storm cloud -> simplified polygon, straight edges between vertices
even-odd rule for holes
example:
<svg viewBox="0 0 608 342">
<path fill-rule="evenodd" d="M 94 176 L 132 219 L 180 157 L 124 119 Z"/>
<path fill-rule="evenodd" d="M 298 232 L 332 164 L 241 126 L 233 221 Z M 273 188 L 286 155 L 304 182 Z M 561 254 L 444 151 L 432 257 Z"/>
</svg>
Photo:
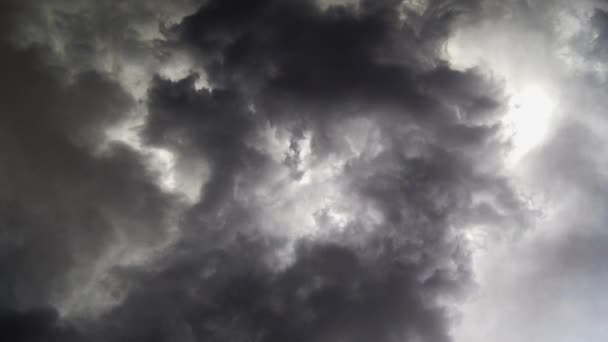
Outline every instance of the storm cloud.
<svg viewBox="0 0 608 342">
<path fill-rule="evenodd" d="M 46 2 L 10 1 L 1 6 L 0 107 L 0 339 L 14 341 L 463 341 L 480 341 L 506 329 L 524 327 L 517 339 L 554 338 L 548 323 L 540 333 L 517 319 L 533 316 L 533 308 L 512 295 L 523 289 L 531 293 L 528 301 L 550 310 L 552 303 L 541 298 L 545 283 L 571 277 L 599 286 L 604 268 L 594 262 L 604 255 L 602 162 L 588 147 L 606 145 L 590 128 L 601 123 L 603 78 L 593 68 L 577 73 L 572 65 L 553 75 L 562 60 L 551 57 L 536 74 L 513 72 L 519 53 L 509 51 L 502 60 L 489 51 L 482 61 L 470 61 L 479 51 L 474 45 L 503 47 L 528 29 L 542 43 L 530 48 L 530 59 L 521 69 L 541 64 L 542 51 L 567 45 L 589 66 L 603 63 L 606 15 L 599 7 L 581 23 L 579 35 L 566 43 L 546 13 L 571 14 L 565 4 L 535 7 L 515 1 L 359 1 L 241 0 L 104 2 L 59 0 Z M 537 146 L 522 148 L 522 130 L 509 132 L 518 112 L 541 116 L 546 88 L 527 94 L 529 79 L 549 80 L 549 73 L 560 91 L 568 92 Z M 483 309 L 506 322 L 501 325 L 484 323 Z M 472 331 L 473 318 L 496 332 Z M 517 306 L 518 318 L 495 308 Z M 567 288 L 551 287 L 555 296 L 570 292 Z M 506 256 L 515 261 L 507 268 L 498 263 Z M 553 203 L 563 193 L 573 200 Z M 575 226 L 585 227 L 586 234 L 576 234 Z M 583 111 L 575 120 L 569 113 Z M 540 238 L 551 231 L 552 240 Z"/>
</svg>

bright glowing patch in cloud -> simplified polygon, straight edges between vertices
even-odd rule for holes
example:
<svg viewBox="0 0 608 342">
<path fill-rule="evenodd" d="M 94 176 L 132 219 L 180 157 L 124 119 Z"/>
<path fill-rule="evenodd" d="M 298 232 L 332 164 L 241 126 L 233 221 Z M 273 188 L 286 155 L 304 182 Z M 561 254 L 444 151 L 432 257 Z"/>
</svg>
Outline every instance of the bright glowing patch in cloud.
<svg viewBox="0 0 608 342">
<path fill-rule="evenodd" d="M 530 85 L 522 89 L 521 93 L 516 93 L 511 99 L 508 113 L 503 119 L 506 135 L 511 139 L 513 146 L 507 162 L 511 164 L 515 163 L 543 141 L 547 133 L 552 114 L 555 109 L 555 102 L 543 88 L 537 85 Z"/>
<path fill-rule="evenodd" d="M 548 60 L 540 64 L 539 59 L 546 55 L 546 44 L 542 43 L 542 35 L 534 34 L 503 24 L 488 21 L 483 24 L 484 30 L 476 30 L 464 29 L 456 33 L 448 42 L 446 47 L 447 57 L 452 67 L 461 70 L 472 68 L 481 68 L 504 83 L 505 94 L 509 97 L 508 110 L 503 118 L 504 136 L 513 147 L 504 160 L 508 166 L 513 167 L 529 152 L 544 141 L 552 122 L 558 100 L 553 85 L 557 81 L 554 66 L 555 60 Z M 512 47 L 523 41 L 530 51 L 519 50 L 513 51 Z M 483 32 L 499 32 L 490 36 Z M 533 60 L 528 55 L 541 56 Z"/>
</svg>

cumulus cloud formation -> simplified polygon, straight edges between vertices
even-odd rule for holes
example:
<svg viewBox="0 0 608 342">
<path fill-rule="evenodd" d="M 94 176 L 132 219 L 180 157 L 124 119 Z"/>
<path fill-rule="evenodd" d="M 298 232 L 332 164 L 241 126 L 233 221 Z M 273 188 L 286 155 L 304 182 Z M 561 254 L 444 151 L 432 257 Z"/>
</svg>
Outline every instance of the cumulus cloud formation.
<svg viewBox="0 0 608 342">
<path fill-rule="evenodd" d="M 45 2 L 8 1 L 1 5 L 0 180 L 0 339 L 9 341 L 464 341 L 557 340 L 555 322 L 577 316 L 571 335 L 586 341 L 601 340 L 602 331 L 590 331 L 605 307 L 590 311 L 588 297 L 576 293 L 590 287 L 601 298 L 604 214 L 603 159 L 589 149 L 602 150 L 603 62 L 607 18 L 601 3 L 586 2 L 584 11 L 557 1 L 549 5 L 473 0 L 394 1 L 207 0 L 99 2 L 61 0 Z M 557 302 L 541 297 L 548 292 L 577 308 L 569 316 L 556 313 Z M 526 56 L 512 46 L 529 31 L 533 36 Z M 539 310 L 553 313 L 537 324 Z M 533 140 L 528 126 L 544 132 Z M 547 286 L 574 281 L 572 286 Z"/>
</svg>

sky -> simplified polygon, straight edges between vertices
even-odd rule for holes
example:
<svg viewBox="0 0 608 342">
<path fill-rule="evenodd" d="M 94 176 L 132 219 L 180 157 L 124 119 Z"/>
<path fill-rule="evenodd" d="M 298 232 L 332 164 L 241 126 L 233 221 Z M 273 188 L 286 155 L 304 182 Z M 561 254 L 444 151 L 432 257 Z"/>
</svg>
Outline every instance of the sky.
<svg viewBox="0 0 608 342">
<path fill-rule="evenodd" d="M 608 340 L 608 228 L 608 114 L 608 2 L 601 0 L 227 0 L 3 0 L 0 11 L 0 340 L 19 342 L 242 342 L 596 342 Z"/>
</svg>

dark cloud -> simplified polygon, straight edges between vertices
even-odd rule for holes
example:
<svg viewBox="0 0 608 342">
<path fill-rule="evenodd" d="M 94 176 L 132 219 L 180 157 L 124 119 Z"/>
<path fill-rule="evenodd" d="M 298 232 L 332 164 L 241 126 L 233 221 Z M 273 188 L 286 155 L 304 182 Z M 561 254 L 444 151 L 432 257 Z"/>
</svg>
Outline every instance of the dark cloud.
<svg viewBox="0 0 608 342">
<path fill-rule="evenodd" d="M 429 120 L 443 114 L 435 102 L 422 93 L 421 77 L 431 83 L 442 82 L 441 77 L 458 77 L 453 73 L 430 70 L 433 76 L 427 77 L 423 74 L 441 63 L 437 52 L 450 27 L 464 6 L 470 12 L 476 7 L 474 2 L 459 2 L 451 4 L 431 4 L 421 23 L 423 29 L 417 29 L 408 21 L 400 20 L 397 1 L 363 2 L 356 8 L 338 6 L 323 10 L 310 1 L 256 1 L 245 4 L 239 1 L 217 2 L 206 3 L 195 15 L 188 17 L 173 31 L 178 38 L 195 47 L 202 56 L 212 87 L 238 89 L 252 100 L 258 109 L 271 116 L 296 116 L 304 120 L 311 115 L 322 117 L 338 115 L 345 110 L 362 112 L 399 110 L 401 115 L 418 115 Z M 480 93 L 479 101 L 484 102 L 484 96 Z"/>
<path fill-rule="evenodd" d="M 502 227 L 525 220 L 528 212 L 505 178 L 496 173 L 504 147 L 498 136 L 504 100 L 501 87 L 479 69 L 452 70 L 442 58 L 442 45 L 460 19 L 475 18 L 481 10 L 477 1 L 429 1 L 424 11 L 403 10 L 401 1 L 361 1 L 358 5 L 322 8 L 312 1 L 209 1 L 177 24 L 161 28 L 165 40 L 147 41 L 132 34 L 130 20 L 158 23 L 160 19 L 138 0 L 120 7 L 115 17 L 107 18 L 105 5 L 84 5 L 86 10 L 54 15 L 66 46 L 63 55 L 43 44 L 20 48 L 5 42 L 0 68 L 6 76 L 0 84 L 2 112 L 0 177 L 4 180 L 0 221 L 5 237 L 0 244 L 0 281 L 7 286 L 1 301 L 0 333 L 17 341 L 58 340 L 127 341 L 330 341 L 448 341 L 452 310 L 447 304 L 465 295 L 472 283 L 470 252 L 461 231 L 470 223 Z M 107 141 L 106 130 L 129 118 L 131 110 L 145 106 L 147 116 L 140 130 L 143 146 L 169 150 L 178 162 L 195 159 L 209 165 L 209 176 L 200 190 L 200 199 L 186 209 L 179 197 L 161 189 L 141 150 L 127 144 Z M 148 67 L 159 74 L 147 77 L 146 99 L 137 103 L 117 70 L 78 60 L 94 60 L 105 45 L 118 64 L 140 59 L 148 51 L 160 54 Z M 171 219 L 177 215 L 179 237 L 153 263 L 131 264 L 114 260 L 99 266 L 117 245 L 123 249 L 153 248 L 169 238 Z M 95 291 L 112 291 L 104 281 L 113 281 L 122 293 L 114 306 L 61 316 L 65 297 L 77 301 Z M 170 78 L 155 69 L 161 54 L 187 53 L 204 73 Z M 310 218 L 320 233 L 291 234 L 306 227 Z M 339 199 L 324 207 L 320 202 L 332 188 Z M 79 296 L 79 281 L 92 282 L 92 289 Z M 315 181 L 323 171 L 331 176 L 325 183 Z M 344 222 L 334 218 L 336 210 L 346 211 Z M 207 79 L 209 88 L 198 86 L 199 77 Z M 277 210 L 293 200 L 295 209 Z M 349 124 L 371 139 L 364 140 Z M 157 11 L 170 11 L 157 3 Z"/>
<path fill-rule="evenodd" d="M 4 340 L 19 341 L 31 341 L 40 340 L 40 338 L 47 338 L 55 334 L 59 335 L 60 333 L 55 331 L 55 324 L 57 320 L 57 314 L 54 310 L 46 308 L 40 308 L 22 312 L 7 311 L 0 313 L 0 335 Z M 58 340 L 53 337 L 52 340 Z"/>
<path fill-rule="evenodd" d="M 431 341 L 448 341 L 443 325 L 447 319 L 446 313 L 440 308 L 427 302 L 419 295 L 424 292 L 432 296 L 433 284 L 442 282 L 440 273 L 423 283 L 415 277 L 420 271 L 419 264 L 398 259 L 401 253 L 387 246 L 380 254 L 363 256 L 356 250 L 332 244 L 305 243 L 298 248 L 296 262 L 278 273 L 261 265 L 256 250 L 260 248 L 258 242 L 242 241 L 227 251 L 217 251 L 195 263 L 191 259 L 184 264 L 178 263 L 147 280 L 149 284 L 128 299 L 123 306 L 107 318 L 111 323 L 125 326 L 124 330 L 108 332 L 118 340 L 133 338 L 170 340 L 179 334 L 188 334 L 192 340 L 248 340 L 253 338 L 265 341 L 279 341 L 284 340 L 321 341 L 329 339 L 346 339 L 354 341 L 404 339 L 421 339 Z M 142 310 L 151 300 L 163 310 Z M 246 248 L 249 252 L 240 251 L 235 248 Z"/>
<path fill-rule="evenodd" d="M 130 96 L 106 75 L 91 70 L 68 77 L 68 71 L 54 60 L 50 51 L 42 47 L 17 48 L 2 37 L 0 67 L 3 77 L 0 83 L 0 146 L 0 180 L 2 191 L 0 198 L 0 282 L 3 286 L 0 301 L 0 334 L 3 340 L 20 341 L 67 340 L 72 332 L 60 322 L 58 310 L 71 310 L 66 305 L 80 305 L 88 299 L 79 297 L 79 291 L 87 286 L 98 269 L 98 262 L 112 249 L 123 242 L 133 249 L 154 244 L 166 233 L 170 210 L 174 205 L 171 198 L 159 189 L 151 172 L 137 153 L 129 147 L 119 144 L 105 146 L 105 129 L 123 119 L 134 103 Z"/>
<path fill-rule="evenodd" d="M 213 89 L 195 90 L 195 76 L 178 81 L 154 79 L 149 95 L 149 118 L 144 134 L 150 143 L 209 160 L 212 172 L 200 203 L 191 209 L 183 226 L 190 241 L 180 249 L 187 259 L 142 282 L 159 286 L 138 285 L 118 312 L 117 320 L 128 322 L 127 336 L 162 336 L 159 340 L 170 339 L 175 329 L 188 332 L 193 340 L 257 339 L 267 341 L 290 339 L 313 341 L 331 339 L 448 341 L 448 314 L 437 299 L 462 293 L 471 282 L 468 255 L 452 226 L 470 219 L 494 222 L 471 202 L 472 194 L 480 189 L 500 190 L 495 202 L 512 213 L 523 209 L 504 180 L 477 170 L 474 164 L 479 155 L 495 152 L 496 116 L 501 109 L 500 89 L 476 70 L 451 71 L 438 56 L 438 48 L 457 12 L 476 9 L 472 3 L 434 4 L 417 31 L 399 18 L 397 2 L 363 3 L 357 8 L 332 7 L 324 11 L 311 2 L 211 2 L 172 30 L 173 39 L 190 46 L 199 57 Z M 293 263 L 277 270 L 267 265 L 283 244 L 264 232 L 262 213 L 244 203 L 238 193 L 253 191 L 256 186 L 270 186 L 261 175 L 277 173 L 264 149 L 247 144 L 267 124 L 294 134 L 285 150 L 298 156 L 287 168 L 302 162 L 294 141 L 301 139 L 303 130 L 311 135 L 312 156 L 320 163 L 331 156 L 346 159 L 340 177 L 347 179 L 351 198 L 377 208 L 382 219 L 371 228 L 363 215 L 352 218 L 345 232 L 329 237 L 330 244 L 313 239 L 294 252 Z M 363 118 L 381 127 L 381 153 L 368 158 L 349 155 L 335 134 L 342 123 Z M 144 314 L 145 304 L 156 297 L 167 311 Z M 211 258 L 206 253 L 226 255 L 209 270 L 203 260 Z M 411 147 L 411 154 L 403 150 L 404 144 L 415 142 L 407 131 L 412 129 L 421 138 Z M 241 247 L 240 234 L 252 239 L 253 247 Z M 243 252 L 262 248 L 262 257 Z M 149 325 L 159 327 L 156 333 L 148 329 Z M 157 322 L 173 322 L 167 328 Z"/>
</svg>

